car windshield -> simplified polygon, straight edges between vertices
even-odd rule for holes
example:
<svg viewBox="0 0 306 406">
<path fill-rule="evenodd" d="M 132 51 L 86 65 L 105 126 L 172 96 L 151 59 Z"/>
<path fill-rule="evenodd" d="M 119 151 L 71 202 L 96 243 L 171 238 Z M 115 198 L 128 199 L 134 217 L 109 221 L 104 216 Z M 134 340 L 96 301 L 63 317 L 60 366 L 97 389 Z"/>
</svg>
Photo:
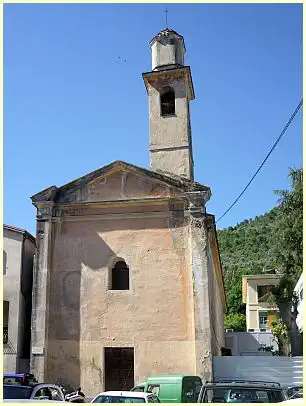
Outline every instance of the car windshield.
<svg viewBox="0 0 306 406">
<path fill-rule="evenodd" d="M 145 387 L 143 386 L 138 386 L 134 387 L 131 391 L 136 392 L 144 392 Z"/>
<path fill-rule="evenodd" d="M 31 395 L 33 389 L 30 387 L 25 386 L 21 386 L 5 385 L 3 388 L 3 398 L 6 399 L 29 399 Z"/>
<path fill-rule="evenodd" d="M 143 398 L 135 397 L 115 396 L 100 395 L 92 402 L 95 403 L 145 403 L 145 399 Z"/>
<path fill-rule="evenodd" d="M 283 394 L 281 390 L 268 389 L 264 388 L 247 388 L 218 387 L 214 388 L 206 388 L 205 390 L 203 403 L 276 403 L 281 402 L 285 400 Z"/>
</svg>

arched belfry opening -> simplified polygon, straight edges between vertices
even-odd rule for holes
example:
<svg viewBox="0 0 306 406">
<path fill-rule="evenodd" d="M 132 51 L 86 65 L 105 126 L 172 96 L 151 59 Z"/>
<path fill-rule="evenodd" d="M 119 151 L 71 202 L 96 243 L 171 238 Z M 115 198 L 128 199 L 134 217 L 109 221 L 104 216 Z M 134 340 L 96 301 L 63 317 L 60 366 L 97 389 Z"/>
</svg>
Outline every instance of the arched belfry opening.
<svg viewBox="0 0 306 406">
<path fill-rule="evenodd" d="M 125 261 L 121 260 L 118 260 L 114 265 L 111 271 L 111 285 L 110 289 L 113 290 L 129 290 L 129 269 Z"/>
<path fill-rule="evenodd" d="M 167 87 L 162 88 L 161 92 L 160 93 L 161 113 L 162 116 L 173 115 L 175 114 L 175 93 L 172 87 L 167 86 Z"/>
</svg>

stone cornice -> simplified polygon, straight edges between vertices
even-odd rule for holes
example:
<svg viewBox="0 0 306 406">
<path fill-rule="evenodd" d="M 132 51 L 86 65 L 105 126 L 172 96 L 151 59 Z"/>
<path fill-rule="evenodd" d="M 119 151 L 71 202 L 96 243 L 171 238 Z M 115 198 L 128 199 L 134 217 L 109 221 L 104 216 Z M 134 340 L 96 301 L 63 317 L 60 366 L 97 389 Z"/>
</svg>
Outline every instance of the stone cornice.
<svg viewBox="0 0 306 406">
<path fill-rule="evenodd" d="M 191 192 L 187 192 L 185 193 L 186 199 L 187 199 L 189 204 L 188 208 L 190 213 L 194 215 L 200 215 L 201 213 L 205 213 L 205 205 L 206 203 L 209 199 L 211 195 L 210 189 L 206 191 Z"/>
<path fill-rule="evenodd" d="M 38 201 L 41 202 L 53 201 L 54 199 L 58 188 L 56 186 L 52 186 L 32 196 L 31 199 L 33 203 L 38 202 Z"/>
<path fill-rule="evenodd" d="M 107 216 L 110 218 L 123 218 L 130 215 L 137 217 L 145 217 L 151 213 L 155 216 L 160 216 L 165 212 L 167 217 L 173 210 L 177 210 L 178 205 L 182 211 L 187 205 L 185 196 L 178 196 L 176 197 L 163 197 L 139 199 L 120 200 L 110 201 L 83 202 L 56 204 L 53 202 L 36 202 L 34 204 L 37 209 L 37 218 L 41 220 L 43 219 L 56 218 L 66 218 L 84 217 L 83 220 L 90 219 L 106 218 Z M 130 207 L 133 208 L 137 207 L 146 206 L 152 206 L 161 207 L 159 210 L 143 211 L 134 211 L 119 213 L 109 213 L 88 214 L 88 210 L 93 209 L 101 209 L 101 210 L 110 208 L 117 209 Z M 166 206 L 169 209 L 165 210 Z"/>
<path fill-rule="evenodd" d="M 187 83 L 188 99 L 190 100 L 194 100 L 195 96 L 193 84 L 190 67 L 188 66 L 179 67 L 179 68 L 160 70 L 156 71 L 146 72 L 142 74 L 143 78 L 147 91 L 152 82 L 162 79 L 171 79 L 179 77 L 184 77 Z"/>
<path fill-rule="evenodd" d="M 119 220 L 134 219 L 157 218 L 171 218 L 171 211 L 159 212 L 140 212 L 118 213 L 106 214 L 88 215 L 84 215 L 81 208 L 80 209 L 70 213 L 66 212 L 66 215 L 52 217 L 52 222 L 69 221 L 86 221 L 109 220 Z"/>
</svg>

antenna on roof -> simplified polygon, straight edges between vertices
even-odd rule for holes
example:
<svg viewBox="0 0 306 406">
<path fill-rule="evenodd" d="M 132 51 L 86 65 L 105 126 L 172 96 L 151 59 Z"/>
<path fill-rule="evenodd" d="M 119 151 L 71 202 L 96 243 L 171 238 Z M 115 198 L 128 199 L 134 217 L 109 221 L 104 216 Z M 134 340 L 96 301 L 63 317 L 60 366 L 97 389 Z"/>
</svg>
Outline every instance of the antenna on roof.
<svg viewBox="0 0 306 406">
<path fill-rule="evenodd" d="M 169 12 L 167 8 L 166 8 L 164 12 L 165 12 L 166 26 L 166 28 L 168 28 L 168 24 L 167 13 Z"/>
</svg>

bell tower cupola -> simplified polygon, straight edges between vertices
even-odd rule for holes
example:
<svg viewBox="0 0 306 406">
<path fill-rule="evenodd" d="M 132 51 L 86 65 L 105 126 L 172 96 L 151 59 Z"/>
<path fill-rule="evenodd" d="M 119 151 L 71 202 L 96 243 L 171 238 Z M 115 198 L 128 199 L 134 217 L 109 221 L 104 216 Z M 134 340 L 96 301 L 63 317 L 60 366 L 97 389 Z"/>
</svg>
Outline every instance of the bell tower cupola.
<svg viewBox="0 0 306 406">
<path fill-rule="evenodd" d="M 174 31 L 167 28 L 161 32 L 152 39 L 150 43 L 152 54 L 152 71 L 162 70 L 168 68 L 180 67 L 184 66 L 184 59 L 185 49 L 184 40 L 182 36 L 178 34 Z"/>
<path fill-rule="evenodd" d="M 190 68 L 184 65 L 185 46 L 183 36 L 170 29 L 166 28 L 155 36 L 150 42 L 152 57 L 152 72 L 142 73 L 149 99 L 150 145 L 150 168 L 156 171 L 160 170 L 166 172 L 193 180 L 193 164 L 190 112 L 189 102 L 195 98 Z"/>
</svg>

